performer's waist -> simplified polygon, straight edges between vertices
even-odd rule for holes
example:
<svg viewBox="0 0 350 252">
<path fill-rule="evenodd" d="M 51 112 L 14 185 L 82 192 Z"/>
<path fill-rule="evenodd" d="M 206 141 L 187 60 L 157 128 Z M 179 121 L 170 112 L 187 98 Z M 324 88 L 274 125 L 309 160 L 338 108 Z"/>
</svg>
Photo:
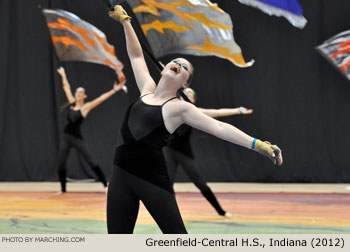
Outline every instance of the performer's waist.
<svg viewBox="0 0 350 252">
<path fill-rule="evenodd" d="M 74 136 L 80 138 L 82 138 L 82 134 L 80 128 L 81 127 L 73 127 L 68 125 L 64 128 L 63 132 L 69 135 Z"/>
<path fill-rule="evenodd" d="M 116 148 L 114 159 L 114 164 L 120 168 L 145 180 L 151 183 L 161 187 L 169 192 L 173 193 L 173 191 L 168 174 L 167 170 L 166 163 L 163 153 L 161 149 L 151 149 L 143 148 L 146 146 L 136 145 L 121 145 Z"/>
<path fill-rule="evenodd" d="M 148 166 L 154 164 L 158 166 L 158 162 L 165 164 L 165 160 L 161 148 L 153 148 L 149 146 L 142 144 L 134 144 L 128 145 L 124 144 L 116 147 L 114 158 L 114 164 L 121 166 L 131 166 L 135 164 L 142 164 Z"/>
</svg>

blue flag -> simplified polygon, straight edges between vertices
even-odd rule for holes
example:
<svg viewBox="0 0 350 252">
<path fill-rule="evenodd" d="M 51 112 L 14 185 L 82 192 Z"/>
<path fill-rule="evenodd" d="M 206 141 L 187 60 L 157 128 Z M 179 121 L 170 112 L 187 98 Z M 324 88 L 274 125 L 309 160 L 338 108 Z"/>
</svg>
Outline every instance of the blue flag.
<svg viewBox="0 0 350 252">
<path fill-rule="evenodd" d="M 305 27 L 307 21 L 303 15 L 303 10 L 299 4 L 298 0 L 238 0 L 243 4 L 245 4 L 259 9 L 269 15 L 282 16 L 285 18 L 294 26 L 301 29 Z"/>
</svg>

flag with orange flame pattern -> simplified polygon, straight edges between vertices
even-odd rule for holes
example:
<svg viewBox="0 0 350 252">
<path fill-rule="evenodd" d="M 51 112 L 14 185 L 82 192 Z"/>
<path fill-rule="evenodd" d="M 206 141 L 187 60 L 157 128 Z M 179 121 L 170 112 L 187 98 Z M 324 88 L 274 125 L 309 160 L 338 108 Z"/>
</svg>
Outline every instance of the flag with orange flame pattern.
<svg viewBox="0 0 350 252">
<path fill-rule="evenodd" d="M 107 42 L 105 34 L 101 31 L 91 24 L 81 19 L 73 13 L 58 9 L 57 10 L 43 9 L 43 12 L 46 19 L 53 43 L 59 59 L 62 61 L 82 61 L 106 65 L 114 70 L 118 76 L 119 83 L 125 82 L 125 77 L 122 71 L 123 65 L 117 58 L 116 56 L 114 47 Z"/>
<path fill-rule="evenodd" d="M 203 56 L 213 55 L 230 61 L 237 66 L 242 67 L 248 67 L 252 65 L 254 61 L 246 62 L 242 55 L 241 49 L 237 44 L 234 39 L 232 27 L 232 22 L 230 16 L 217 6 L 208 0 L 127 0 L 133 11 L 150 45 L 155 56 L 158 58 L 171 53 L 179 53 Z"/>
<path fill-rule="evenodd" d="M 316 49 L 329 61 L 339 70 L 345 75 L 348 80 L 350 80 L 350 30 L 342 32 L 325 41 L 320 45 Z"/>
</svg>

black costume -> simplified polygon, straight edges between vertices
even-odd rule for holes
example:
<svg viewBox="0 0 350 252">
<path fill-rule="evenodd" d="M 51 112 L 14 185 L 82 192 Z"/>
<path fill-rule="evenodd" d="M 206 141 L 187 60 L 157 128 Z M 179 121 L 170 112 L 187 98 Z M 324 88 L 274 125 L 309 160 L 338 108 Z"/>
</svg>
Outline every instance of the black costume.
<svg viewBox="0 0 350 252">
<path fill-rule="evenodd" d="M 147 104 L 142 101 L 142 96 L 129 106 L 121 127 L 121 136 L 117 145 L 114 160 L 114 168 L 108 189 L 107 204 L 107 217 L 108 233 L 132 233 L 134 228 L 138 213 L 139 207 L 139 201 L 141 200 L 160 228 L 163 233 L 187 233 L 177 205 L 173 189 L 172 188 L 167 171 L 166 162 L 161 148 L 166 145 L 169 135 L 163 121 L 162 108 L 168 101 L 177 98 L 175 97 L 165 102 L 161 105 L 151 105 Z"/>
<path fill-rule="evenodd" d="M 203 177 L 199 171 L 198 167 L 195 161 L 190 140 L 193 128 L 187 125 L 181 125 L 170 137 L 169 142 L 167 148 L 164 148 L 164 152 L 168 163 L 168 167 L 169 177 L 173 186 L 175 180 L 177 169 L 180 165 L 182 167 L 190 179 L 196 186 L 200 190 L 203 195 L 215 209 L 219 215 L 224 216 L 226 212 L 222 208 L 211 190 L 207 185 Z"/>
<path fill-rule="evenodd" d="M 82 115 L 80 110 L 75 110 L 69 109 L 67 116 L 67 123 L 64 128 L 64 132 L 61 139 L 59 152 L 58 159 L 58 171 L 61 187 L 62 192 L 66 192 L 66 163 L 68 155 L 72 147 L 75 147 L 79 153 L 89 165 L 102 183 L 106 188 L 107 184 L 104 174 L 98 165 L 94 162 L 90 154 L 87 146 L 83 139 L 81 132 L 80 127 L 84 119 Z"/>
</svg>

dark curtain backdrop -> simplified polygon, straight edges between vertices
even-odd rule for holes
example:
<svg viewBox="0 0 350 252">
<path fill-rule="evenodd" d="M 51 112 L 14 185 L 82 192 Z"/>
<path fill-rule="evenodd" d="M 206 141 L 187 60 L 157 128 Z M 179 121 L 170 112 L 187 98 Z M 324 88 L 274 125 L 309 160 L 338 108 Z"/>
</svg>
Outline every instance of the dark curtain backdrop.
<svg viewBox="0 0 350 252">
<path fill-rule="evenodd" d="M 201 170 L 208 181 L 241 182 L 350 182 L 349 128 L 350 84 L 339 72 L 317 53 L 314 47 L 336 34 L 350 28 L 350 1 L 346 0 L 299 0 L 304 10 L 308 23 L 303 31 L 293 27 L 283 18 L 271 17 L 258 10 L 241 4 L 235 0 L 220 0 L 218 5 L 232 16 L 234 27 L 234 36 L 247 60 L 253 58 L 257 61 L 253 67 L 245 69 L 237 68 L 228 61 L 214 57 L 200 57 L 186 56 L 195 66 L 193 86 L 199 97 L 197 106 L 210 108 L 246 106 L 255 110 L 251 116 L 236 116 L 220 119 L 236 126 L 250 135 L 279 144 L 284 153 L 284 163 L 282 167 L 273 166 L 269 160 L 251 151 L 220 140 L 205 133 L 196 130 L 192 140 L 196 158 Z M 59 8 L 72 12 L 101 29 L 106 35 L 110 43 L 115 46 L 118 57 L 124 64 L 130 92 L 126 94 L 120 92 L 90 113 L 83 125 L 83 134 L 94 157 L 108 176 L 111 174 L 114 149 L 122 117 L 129 103 L 139 96 L 127 56 L 122 27 L 107 16 L 105 7 L 100 0 L 0 0 L 0 181 L 57 181 L 56 165 L 59 142 L 66 114 L 59 112 L 59 106 L 66 102 L 60 79 L 56 71 L 60 64 L 53 50 L 45 21 L 38 6 L 49 8 Z M 89 100 L 110 89 L 115 78 L 114 72 L 107 67 L 95 64 L 72 62 L 63 64 L 72 87 L 85 86 Z M 93 174 L 73 150 L 68 162 L 68 177 L 79 179 L 92 178 Z M 159 80 L 159 74 L 150 62 L 149 67 L 154 79 Z M 187 177 L 180 171 L 178 181 L 186 181 Z M 178 55 L 171 55 L 160 60 L 166 62 Z M 135 27 L 137 22 L 132 20 Z"/>
</svg>

